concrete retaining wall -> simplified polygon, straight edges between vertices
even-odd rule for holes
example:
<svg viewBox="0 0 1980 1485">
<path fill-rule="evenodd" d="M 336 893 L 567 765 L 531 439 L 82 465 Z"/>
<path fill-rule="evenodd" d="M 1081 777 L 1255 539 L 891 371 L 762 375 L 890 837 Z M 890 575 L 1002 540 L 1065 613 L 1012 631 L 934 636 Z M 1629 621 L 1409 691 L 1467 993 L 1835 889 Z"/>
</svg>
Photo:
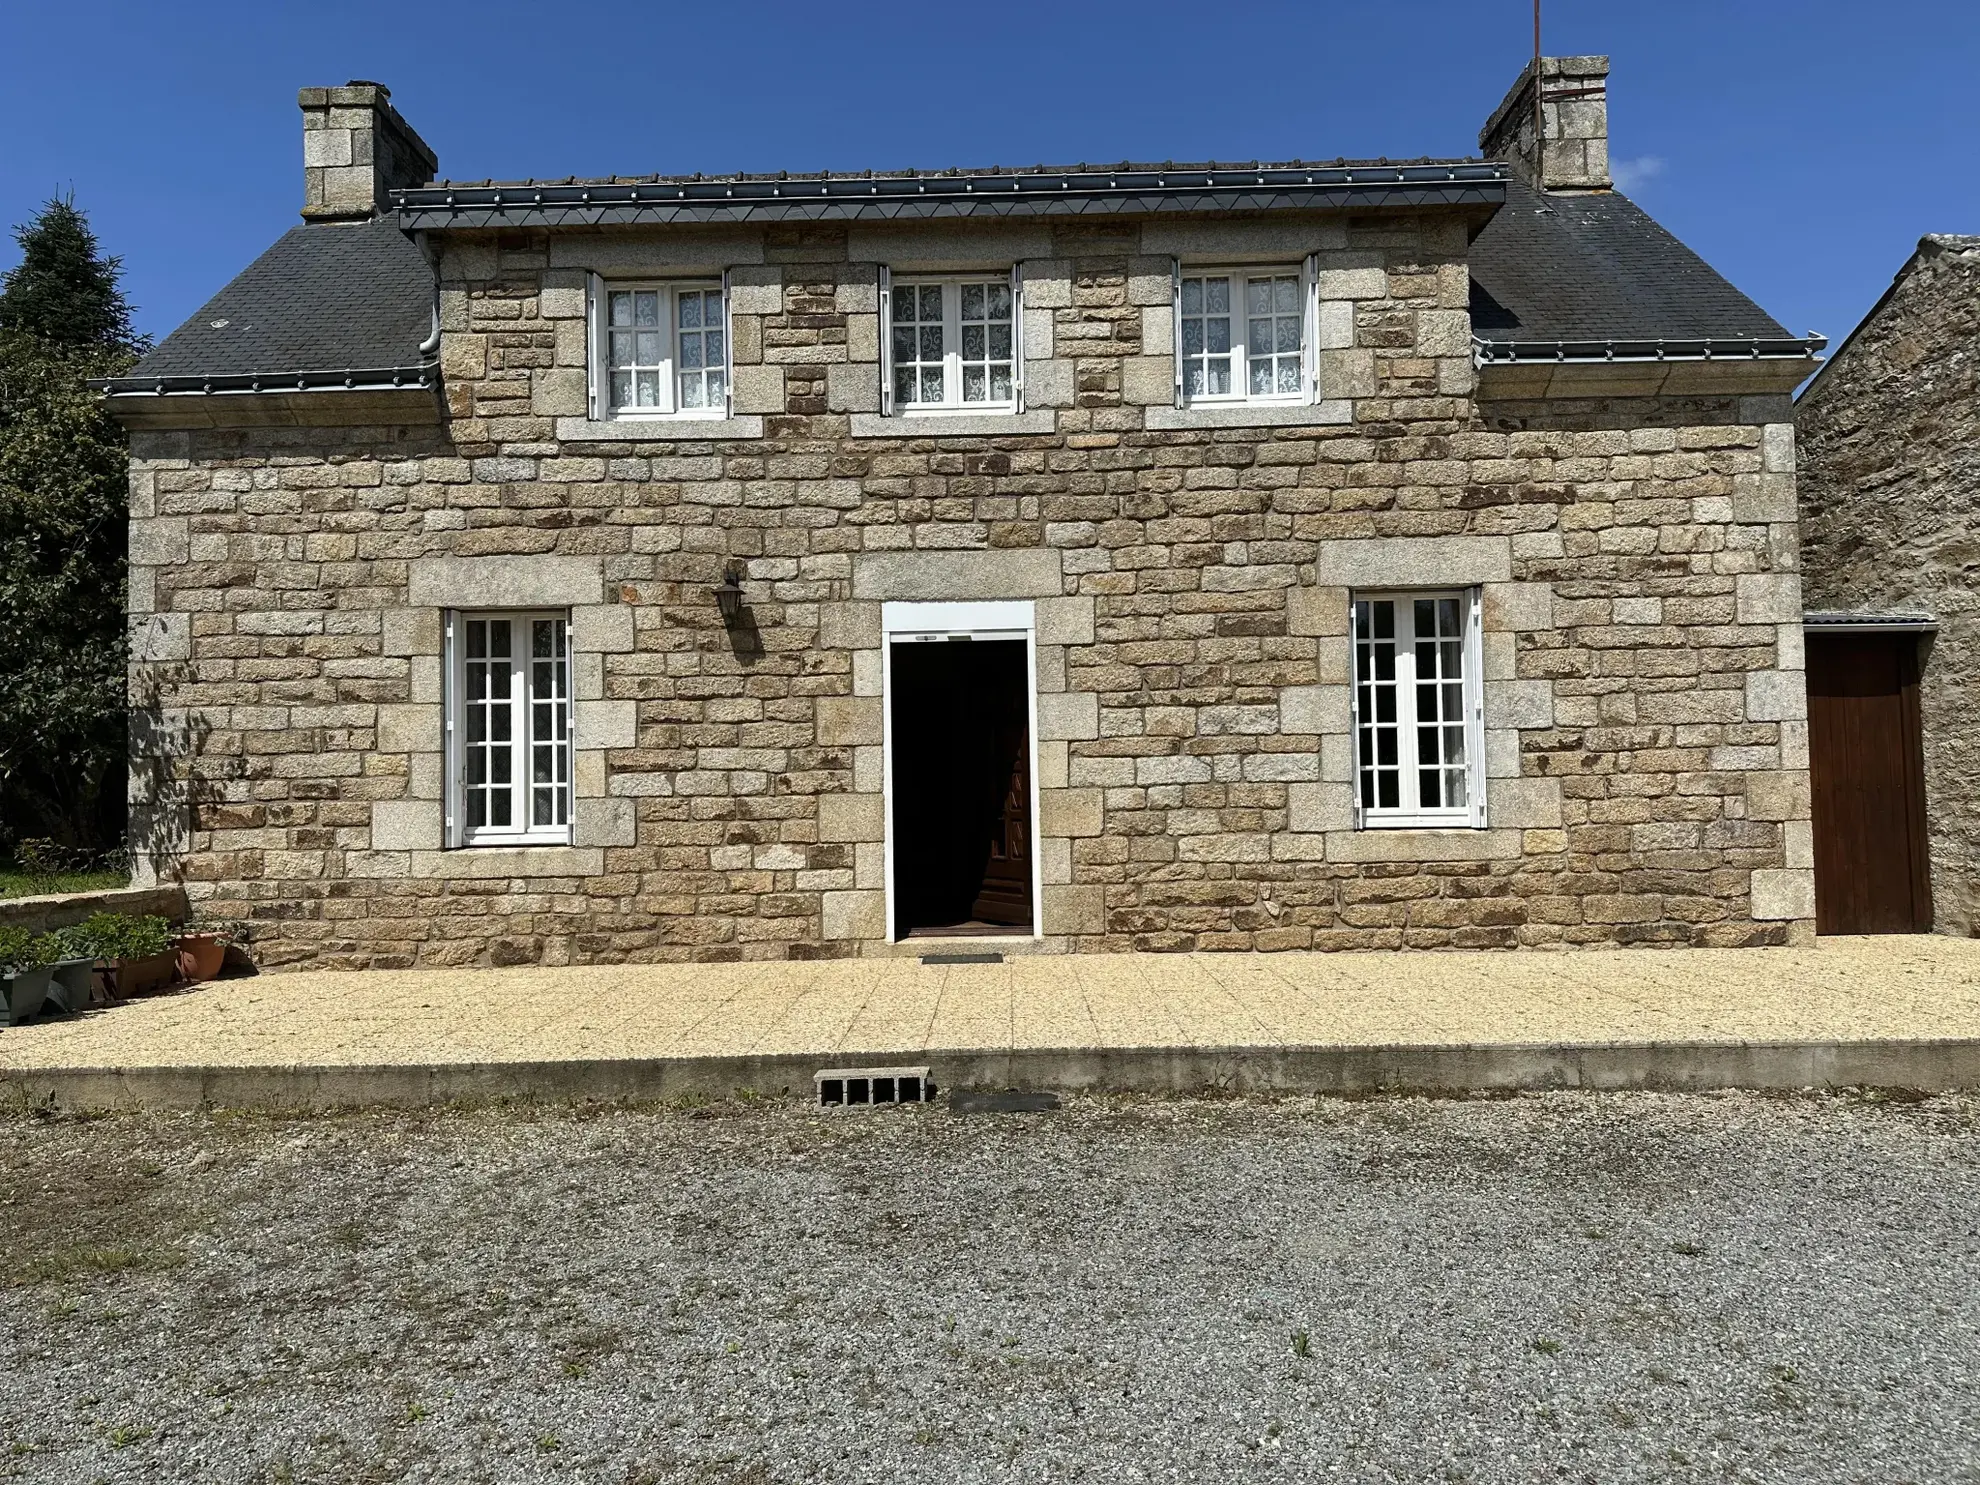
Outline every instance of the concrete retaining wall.
<svg viewBox="0 0 1980 1485">
<path fill-rule="evenodd" d="M 884 1066 L 905 1060 L 929 1064 L 936 1087 L 1036 1087 L 1083 1091 L 1361 1094 L 1575 1089 L 1677 1091 L 1877 1087 L 1943 1090 L 1980 1087 L 1980 1039 L 1749 1044 L 1670 1043 L 1507 1046 L 1365 1046 L 1049 1049 L 1020 1052 L 842 1053 L 768 1056 L 352 1066 L 198 1066 L 48 1069 L 0 1074 L 0 1107 L 53 1107 L 72 1110 L 225 1107 L 316 1109 L 362 1105 L 407 1107 L 504 1102 L 650 1101 L 735 1095 L 811 1099 L 813 1074 L 823 1066 Z"/>
</svg>

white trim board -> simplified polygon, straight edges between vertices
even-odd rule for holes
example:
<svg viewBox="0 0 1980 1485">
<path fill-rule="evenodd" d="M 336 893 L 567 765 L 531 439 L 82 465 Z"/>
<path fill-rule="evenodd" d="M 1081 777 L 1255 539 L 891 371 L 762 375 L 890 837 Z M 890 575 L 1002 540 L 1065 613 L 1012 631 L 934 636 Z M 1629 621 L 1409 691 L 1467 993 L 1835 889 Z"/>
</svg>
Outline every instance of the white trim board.
<svg viewBox="0 0 1980 1485">
<path fill-rule="evenodd" d="M 1037 940 L 1044 936 L 1038 745 L 1038 693 L 1035 603 L 1020 601 L 940 602 L 887 601 L 882 604 L 882 674 L 884 855 L 887 941 L 900 942 L 896 918 L 894 788 L 891 654 L 895 642 L 966 640 L 1022 640 L 1026 646 L 1026 667 L 1029 761 L 1032 921 L 1031 931 L 981 936 L 985 942 L 1027 938 Z"/>
</svg>

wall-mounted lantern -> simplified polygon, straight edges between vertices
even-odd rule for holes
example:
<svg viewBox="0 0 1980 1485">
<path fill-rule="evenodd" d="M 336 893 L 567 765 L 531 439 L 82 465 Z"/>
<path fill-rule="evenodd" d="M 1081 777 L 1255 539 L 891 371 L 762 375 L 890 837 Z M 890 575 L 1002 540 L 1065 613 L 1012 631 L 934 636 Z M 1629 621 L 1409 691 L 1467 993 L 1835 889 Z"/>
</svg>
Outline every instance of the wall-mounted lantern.
<svg viewBox="0 0 1980 1485">
<path fill-rule="evenodd" d="M 713 590 L 724 625 L 732 625 L 741 614 L 743 597 L 741 581 L 745 571 L 740 563 L 730 563 L 725 570 L 723 580 Z"/>
</svg>

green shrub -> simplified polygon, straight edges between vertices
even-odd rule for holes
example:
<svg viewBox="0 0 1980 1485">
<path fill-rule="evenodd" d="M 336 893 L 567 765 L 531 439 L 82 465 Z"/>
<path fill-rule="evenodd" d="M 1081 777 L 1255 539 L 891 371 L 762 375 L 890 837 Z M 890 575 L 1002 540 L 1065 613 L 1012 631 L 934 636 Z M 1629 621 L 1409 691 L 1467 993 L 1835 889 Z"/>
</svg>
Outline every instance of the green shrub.
<svg viewBox="0 0 1980 1485">
<path fill-rule="evenodd" d="M 31 957 L 35 937 L 24 928 L 11 927 L 0 927 L 0 968 L 9 971 L 34 967 L 42 962 Z"/>
<path fill-rule="evenodd" d="M 169 921 L 161 916 L 99 912 L 77 925 L 60 931 L 58 937 L 68 957 L 90 957 L 111 960 L 144 958 L 164 952 L 171 947 L 172 931 Z"/>
</svg>

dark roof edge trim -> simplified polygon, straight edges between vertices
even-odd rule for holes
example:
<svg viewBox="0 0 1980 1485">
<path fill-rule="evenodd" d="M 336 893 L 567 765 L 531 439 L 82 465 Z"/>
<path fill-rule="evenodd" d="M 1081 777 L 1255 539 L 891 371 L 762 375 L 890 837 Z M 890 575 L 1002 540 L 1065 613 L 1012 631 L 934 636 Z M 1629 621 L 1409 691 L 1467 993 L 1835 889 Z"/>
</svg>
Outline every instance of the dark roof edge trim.
<svg viewBox="0 0 1980 1485">
<path fill-rule="evenodd" d="M 1137 211 L 1292 208 L 1349 205 L 1498 205 L 1504 202 L 1508 168 L 1500 162 L 1469 161 L 1431 164 L 1238 170 L 1188 170 L 769 180 L 734 180 L 410 188 L 392 193 L 403 230 L 519 224 L 551 225 L 756 219 L 892 219 L 907 215 L 1007 215 Z"/>
<path fill-rule="evenodd" d="M 111 397 L 280 394 L 311 392 L 403 390 L 415 391 L 436 389 L 440 377 L 437 361 L 414 366 L 329 370 L 103 378 L 90 379 L 86 385 Z"/>
<path fill-rule="evenodd" d="M 1595 364 L 1694 361 L 1816 360 L 1828 341 L 1821 334 L 1797 338 L 1735 337 L 1560 341 L 1500 341 L 1473 337 L 1474 362 L 1480 366 L 1518 364 L 1561 363 Z"/>
<path fill-rule="evenodd" d="M 1804 628 L 1811 630 L 1855 632 L 1860 633 L 1935 632 L 1938 626 L 1935 616 L 1922 612 L 1862 613 L 1839 611 L 1809 611 L 1804 613 Z"/>
</svg>

